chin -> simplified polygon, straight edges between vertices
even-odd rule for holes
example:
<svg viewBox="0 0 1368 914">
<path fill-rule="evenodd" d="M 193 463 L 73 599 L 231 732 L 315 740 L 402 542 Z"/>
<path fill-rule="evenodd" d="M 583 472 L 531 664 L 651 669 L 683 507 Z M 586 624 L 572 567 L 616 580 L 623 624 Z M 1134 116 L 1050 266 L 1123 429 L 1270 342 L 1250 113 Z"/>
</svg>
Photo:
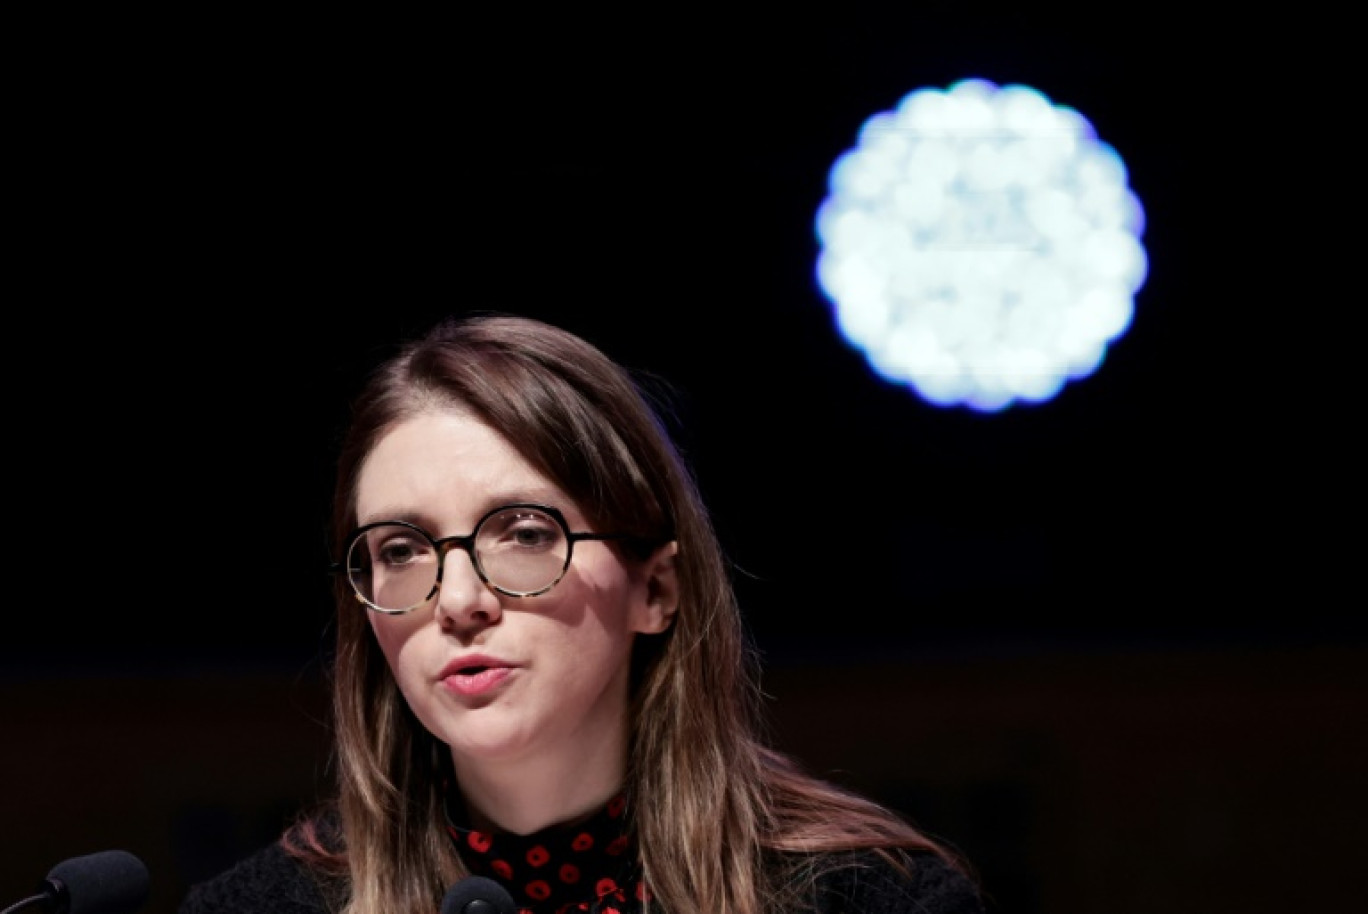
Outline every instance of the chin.
<svg viewBox="0 0 1368 914">
<path fill-rule="evenodd" d="M 492 728 L 467 726 L 447 732 L 445 741 L 457 760 L 465 759 L 473 761 L 510 761 L 526 755 L 533 749 L 533 743 L 520 728 Z"/>
</svg>

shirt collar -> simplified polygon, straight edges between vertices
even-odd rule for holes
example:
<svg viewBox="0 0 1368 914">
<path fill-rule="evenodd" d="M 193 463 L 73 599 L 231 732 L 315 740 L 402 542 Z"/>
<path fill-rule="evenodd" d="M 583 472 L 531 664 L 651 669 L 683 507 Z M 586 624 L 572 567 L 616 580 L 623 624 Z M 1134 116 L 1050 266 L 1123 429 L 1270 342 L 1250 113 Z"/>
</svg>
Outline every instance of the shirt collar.
<svg viewBox="0 0 1368 914">
<path fill-rule="evenodd" d="M 647 893 L 641 879 L 625 791 L 585 817 L 565 823 L 555 824 L 526 836 L 500 830 L 477 830 L 468 825 L 459 791 L 448 791 L 445 807 L 447 831 L 469 872 L 490 878 L 507 888 L 521 911 L 543 914 L 591 912 L 640 901 Z"/>
</svg>

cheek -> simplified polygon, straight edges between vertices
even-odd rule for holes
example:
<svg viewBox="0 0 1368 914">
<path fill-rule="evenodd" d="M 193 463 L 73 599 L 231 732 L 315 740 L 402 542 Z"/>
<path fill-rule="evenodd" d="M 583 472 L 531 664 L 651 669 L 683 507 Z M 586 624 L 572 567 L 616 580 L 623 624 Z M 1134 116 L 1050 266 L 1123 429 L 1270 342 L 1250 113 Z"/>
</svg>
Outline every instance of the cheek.
<svg viewBox="0 0 1368 914">
<path fill-rule="evenodd" d="M 588 586 L 578 589 L 567 603 L 567 609 L 557 620 L 560 630 L 556 639 L 566 646 L 570 653 L 580 655 L 581 661 L 593 657 L 597 661 L 624 660 L 628 656 L 635 631 L 635 613 L 631 592 L 619 579 L 605 587 Z"/>
<path fill-rule="evenodd" d="M 373 614 L 370 621 L 372 632 L 396 679 L 400 679 L 401 662 L 405 648 L 409 644 L 417 626 L 406 624 L 409 620 L 405 617 L 383 617 Z"/>
<path fill-rule="evenodd" d="M 606 558 L 593 562 L 585 562 L 583 567 L 573 579 L 564 579 L 559 587 L 569 584 L 565 594 L 567 601 L 584 607 L 610 625 L 625 621 L 632 615 L 631 608 L 634 604 L 639 586 L 630 570 L 614 559 Z M 577 553 L 574 562 L 581 561 Z"/>
</svg>

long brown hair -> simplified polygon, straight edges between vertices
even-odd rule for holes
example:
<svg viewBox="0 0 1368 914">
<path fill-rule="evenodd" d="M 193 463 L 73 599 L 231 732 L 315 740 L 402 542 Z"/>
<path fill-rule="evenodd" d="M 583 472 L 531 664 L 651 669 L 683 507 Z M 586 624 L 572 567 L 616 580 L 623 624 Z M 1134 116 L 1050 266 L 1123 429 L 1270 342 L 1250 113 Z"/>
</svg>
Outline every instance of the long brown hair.
<svg viewBox="0 0 1368 914">
<path fill-rule="evenodd" d="M 420 411 L 460 406 L 500 432 L 531 465 L 568 494 L 595 527 L 638 533 L 646 541 L 676 540 L 680 604 L 673 626 L 661 635 L 639 636 L 635 649 L 626 785 L 641 862 L 656 903 L 663 911 L 768 914 L 807 896 L 825 853 L 872 849 L 906 863 L 905 851 L 929 851 L 957 864 L 955 854 L 886 808 L 809 774 L 764 741 L 757 659 L 742 621 L 725 558 L 693 476 L 668 432 L 661 403 L 649 399 L 630 372 L 584 338 L 531 318 L 482 314 L 443 321 L 375 369 L 355 400 L 338 461 L 332 518 L 335 550 L 355 525 L 355 485 L 365 458 L 394 424 Z M 343 873 L 349 885 L 348 914 L 431 913 L 448 885 L 466 873 L 443 826 L 441 782 L 450 775 L 449 753 L 409 712 L 348 583 L 339 579 L 335 595 L 338 611 L 333 700 L 341 839 L 327 850 L 318 835 L 296 833 L 286 844 L 298 854 Z"/>
</svg>

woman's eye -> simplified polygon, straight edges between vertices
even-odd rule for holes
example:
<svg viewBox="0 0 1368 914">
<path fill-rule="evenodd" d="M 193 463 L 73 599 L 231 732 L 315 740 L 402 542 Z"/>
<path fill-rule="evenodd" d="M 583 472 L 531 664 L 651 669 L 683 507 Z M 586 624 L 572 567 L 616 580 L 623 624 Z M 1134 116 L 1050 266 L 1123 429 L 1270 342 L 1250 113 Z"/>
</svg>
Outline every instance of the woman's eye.
<svg viewBox="0 0 1368 914">
<path fill-rule="evenodd" d="M 413 541 L 390 541 L 381 545 L 377 554 L 378 562 L 385 565 L 392 566 L 411 564 L 421 559 L 426 549 L 421 549 Z"/>
<path fill-rule="evenodd" d="M 483 546 L 491 549 L 520 550 L 543 550 L 555 546 L 562 536 L 559 526 L 550 518 L 539 512 L 518 511 L 496 517 L 482 529 L 480 539 Z"/>
<path fill-rule="evenodd" d="M 546 527 L 534 524 L 527 524 L 515 528 L 512 532 L 512 537 L 519 546 L 530 548 L 543 546 L 554 541 L 553 530 Z"/>
</svg>

